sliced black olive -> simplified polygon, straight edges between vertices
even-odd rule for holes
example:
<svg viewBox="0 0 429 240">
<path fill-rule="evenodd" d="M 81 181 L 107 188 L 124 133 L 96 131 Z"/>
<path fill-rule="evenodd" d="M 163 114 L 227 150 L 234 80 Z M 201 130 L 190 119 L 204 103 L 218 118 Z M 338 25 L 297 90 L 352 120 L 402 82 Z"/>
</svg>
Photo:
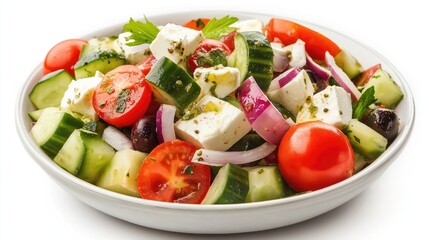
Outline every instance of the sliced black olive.
<svg viewBox="0 0 429 240">
<path fill-rule="evenodd" d="M 398 134 L 399 128 L 399 121 L 398 117 L 394 111 L 389 109 L 383 108 L 377 108 L 372 110 L 364 120 L 364 123 L 379 133 L 387 139 L 389 144 L 395 139 Z"/>
</svg>

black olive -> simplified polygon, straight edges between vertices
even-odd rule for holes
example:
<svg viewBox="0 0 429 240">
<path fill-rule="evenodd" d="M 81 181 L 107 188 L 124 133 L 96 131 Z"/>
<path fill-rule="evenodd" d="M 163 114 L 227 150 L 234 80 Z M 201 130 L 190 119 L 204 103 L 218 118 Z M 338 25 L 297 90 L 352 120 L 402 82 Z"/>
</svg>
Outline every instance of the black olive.
<svg viewBox="0 0 429 240">
<path fill-rule="evenodd" d="M 399 128 L 399 121 L 398 117 L 394 111 L 389 109 L 383 108 L 377 108 L 372 110 L 364 120 L 364 123 L 379 133 L 387 139 L 389 144 L 395 139 L 398 134 Z"/>
<path fill-rule="evenodd" d="M 156 132 L 156 119 L 153 117 L 143 117 L 136 122 L 133 126 L 131 132 L 131 139 L 134 149 L 143 152 L 148 153 L 159 144 Z"/>
</svg>

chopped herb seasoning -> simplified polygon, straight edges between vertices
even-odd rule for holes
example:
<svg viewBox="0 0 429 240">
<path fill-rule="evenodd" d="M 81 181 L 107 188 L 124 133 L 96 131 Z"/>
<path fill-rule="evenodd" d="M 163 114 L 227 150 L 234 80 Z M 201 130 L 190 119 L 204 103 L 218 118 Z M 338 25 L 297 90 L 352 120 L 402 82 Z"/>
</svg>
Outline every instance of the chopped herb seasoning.
<svg viewBox="0 0 429 240">
<path fill-rule="evenodd" d="M 183 172 L 185 174 L 193 175 L 192 174 L 194 173 L 192 168 L 193 167 L 189 165 L 187 166 L 186 166 Z"/>
<path fill-rule="evenodd" d="M 198 130 L 193 131 L 197 134 L 199 134 L 201 132 Z"/>
<path fill-rule="evenodd" d="M 199 27 L 204 28 L 205 26 L 205 25 L 204 21 L 200 18 L 199 17 L 196 21 L 196 27 L 199 28 Z"/>
<path fill-rule="evenodd" d="M 326 98 L 330 97 L 329 96 L 329 94 L 325 93 L 323 96 Z"/>
<path fill-rule="evenodd" d="M 353 136 L 355 141 L 360 144 L 360 139 L 358 137 L 354 136 Z"/>
<path fill-rule="evenodd" d="M 156 159 L 152 157 L 149 157 L 150 160 L 154 162 L 156 162 Z"/>
<path fill-rule="evenodd" d="M 324 108 L 323 111 L 324 112 L 326 113 L 330 110 L 328 108 Z"/>
<path fill-rule="evenodd" d="M 88 123 L 87 121 L 83 127 L 83 129 L 88 130 L 94 132 L 96 131 L 97 125 L 97 121 L 89 121 Z"/>
<path fill-rule="evenodd" d="M 117 103 L 116 112 L 121 113 L 123 113 L 125 111 L 126 107 L 126 103 L 128 100 L 128 96 L 130 92 L 130 90 L 128 89 L 123 89 L 119 94 L 117 98 Z"/>
<path fill-rule="evenodd" d="M 201 156 L 202 155 L 202 151 L 200 150 L 199 150 L 195 153 L 197 153 L 197 156 Z"/>
<path fill-rule="evenodd" d="M 126 177 L 129 177 L 130 176 L 129 172 L 127 172 Z"/>
<path fill-rule="evenodd" d="M 184 83 L 180 80 L 177 80 L 176 83 L 176 85 L 180 86 Z"/>
<path fill-rule="evenodd" d="M 316 115 L 318 111 L 318 107 L 313 105 L 310 105 L 309 110 L 311 115 L 314 116 Z"/>
<path fill-rule="evenodd" d="M 109 94 L 113 93 L 114 91 L 114 90 L 110 85 L 109 87 L 105 89 L 105 92 Z"/>
<path fill-rule="evenodd" d="M 264 171 L 264 169 L 262 167 L 259 171 L 258 169 L 258 174 L 262 174 Z"/>
</svg>

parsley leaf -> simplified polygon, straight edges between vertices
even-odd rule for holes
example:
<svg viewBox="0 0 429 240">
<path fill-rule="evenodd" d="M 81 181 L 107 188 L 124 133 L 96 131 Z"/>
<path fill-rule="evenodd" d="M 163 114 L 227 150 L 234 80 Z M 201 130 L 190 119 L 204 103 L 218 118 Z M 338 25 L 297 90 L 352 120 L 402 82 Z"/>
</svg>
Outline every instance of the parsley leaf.
<svg viewBox="0 0 429 240">
<path fill-rule="evenodd" d="M 364 91 L 360 98 L 359 99 L 353 106 L 353 118 L 356 119 L 360 120 L 368 111 L 370 109 L 370 105 L 374 104 L 377 100 L 374 95 L 375 93 L 374 86 L 371 86 L 371 87 Z"/>
<path fill-rule="evenodd" d="M 134 40 L 127 43 L 128 46 L 134 46 L 146 43 L 150 44 L 155 38 L 159 32 L 160 30 L 152 23 L 145 17 L 145 22 L 137 21 L 133 20 L 135 19 L 130 18 L 129 22 L 123 26 L 123 31 L 126 32 L 131 32 L 130 36 L 126 38 L 127 41 L 132 40 Z"/>
<path fill-rule="evenodd" d="M 205 38 L 212 39 L 219 39 L 224 35 L 234 30 L 234 28 L 230 27 L 230 25 L 238 21 L 238 19 L 239 18 L 227 16 L 223 17 L 219 19 L 213 18 L 206 24 L 202 30 L 203 33 Z"/>
</svg>

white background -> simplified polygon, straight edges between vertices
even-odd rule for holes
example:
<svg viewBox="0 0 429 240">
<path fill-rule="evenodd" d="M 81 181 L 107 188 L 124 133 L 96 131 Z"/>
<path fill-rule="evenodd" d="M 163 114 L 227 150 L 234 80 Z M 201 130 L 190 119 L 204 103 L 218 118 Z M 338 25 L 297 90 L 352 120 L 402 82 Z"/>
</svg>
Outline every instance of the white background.
<svg viewBox="0 0 429 240">
<path fill-rule="evenodd" d="M 427 8 L 412 1 L 360 1 L 275 1 L 266 0 L 252 1 L 188 1 L 87 1 L 78 0 L 72 1 L 2 1 L 0 13 L 1 18 L 0 111 L 0 160 L 1 166 L 0 181 L 0 239 L 127 239 L 216 239 L 220 236 L 198 236 L 165 232 L 138 226 L 113 218 L 84 205 L 55 184 L 27 154 L 19 141 L 15 128 L 14 114 L 16 97 L 22 85 L 30 73 L 43 59 L 48 50 L 59 41 L 69 38 L 75 38 L 111 25 L 128 21 L 129 17 L 139 18 L 144 14 L 148 16 L 176 11 L 201 10 L 233 10 L 268 13 L 304 20 L 334 29 L 368 45 L 383 55 L 395 65 L 408 81 L 414 94 L 417 110 L 417 118 L 412 138 L 401 155 L 379 179 L 359 196 L 342 206 L 317 218 L 288 227 L 256 233 L 221 236 L 224 239 L 349 239 L 428 239 L 427 217 L 429 213 L 428 180 L 429 160 L 427 156 L 428 122 L 427 93 L 429 89 L 428 78 L 429 33 L 426 25 L 429 21 Z"/>
</svg>

